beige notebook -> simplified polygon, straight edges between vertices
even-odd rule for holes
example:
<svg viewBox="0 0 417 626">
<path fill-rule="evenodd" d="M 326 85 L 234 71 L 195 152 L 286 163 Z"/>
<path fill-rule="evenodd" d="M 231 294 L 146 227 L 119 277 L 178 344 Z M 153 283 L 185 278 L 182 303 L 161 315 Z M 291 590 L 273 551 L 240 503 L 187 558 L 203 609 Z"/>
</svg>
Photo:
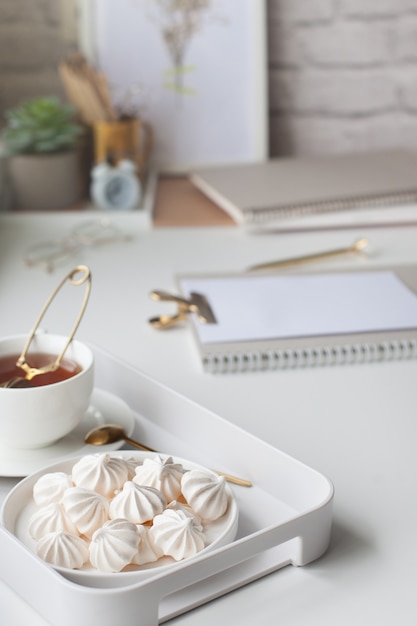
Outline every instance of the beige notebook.
<svg viewBox="0 0 417 626">
<path fill-rule="evenodd" d="M 197 187 L 231 216 L 238 223 L 260 226 L 287 219 L 350 210 L 367 210 L 380 207 L 417 203 L 417 153 L 399 150 L 390 151 L 316 157 L 292 158 L 278 158 L 256 163 L 199 169 L 192 172 L 189 178 Z"/>
<path fill-rule="evenodd" d="M 180 276 L 178 282 L 181 292 L 187 299 L 193 292 L 203 295 L 208 302 L 216 323 L 203 323 L 193 314 L 191 322 L 205 371 L 214 372 L 229 372 L 376 361 L 417 356 L 417 266 L 405 266 L 392 269 L 355 269 L 343 272 L 252 274 L 212 276 Z"/>
</svg>

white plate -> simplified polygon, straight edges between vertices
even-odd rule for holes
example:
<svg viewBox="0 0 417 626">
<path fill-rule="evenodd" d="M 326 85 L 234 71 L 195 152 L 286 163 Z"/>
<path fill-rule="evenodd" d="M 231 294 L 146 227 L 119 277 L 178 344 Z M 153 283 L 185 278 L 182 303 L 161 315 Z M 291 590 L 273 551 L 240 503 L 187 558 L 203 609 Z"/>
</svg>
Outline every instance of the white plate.
<svg viewBox="0 0 417 626">
<path fill-rule="evenodd" d="M 75 457 L 44 468 L 21 481 L 11 490 L 4 502 L 1 512 L 1 524 L 19 540 L 33 551 L 35 547 L 35 543 L 28 532 L 28 526 L 31 516 L 37 509 L 32 496 L 34 485 L 42 475 L 51 472 L 64 472 L 71 475 L 73 465 L 78 461 L 80 457 Z M 56 566 L 55 569 L 67 578 L 81 585 L 92 587 L 120 587 L 128 584 L 132 584 L 157 573 L 162 573 L 168 568 L 172 568 L 177 562 L 170 557 L 162 557 L 158 561 L 140 566 L 129 566 L 129 570 L 116 573 L 104 573 L 97 570 L 88 565 L 79 570 L 72 570 Z M 233 541 L 236 535 L 238 526 L 238 505 L 232 490 L 226 483 L 228 506 L 225 514 L 217 520 L 205 523 L 204 528 L 207 546 L 195 556 L 178 562 L 179 564 L 188 561 Z M 155 452 L 129 451 L 119 451 L 116 455 L 142 463 L 145 458 L 155 458 Z M 196 468 L 207 469 L 195 463 L 173 456 L 174 463 L 180 463 L 187 470 Z M 170 455 L 160 454 L 165 458 Z"/>
<path fill-rule="evenodd" d="M 97 426 L 108 423 L 113 423 L 122 426 L 128 435 L 132 434 L 134 427 L 134 416 L 132 411 L 122 399 L 106 391 L 99 389 L 94 389 L 90 405 L 81 422 L 72 432 L 50 446 L 36 449 L 16 449 L 0 445 L 0 476 L 19 477 L 26 476 L 41 469 L 46 466 L 66 458 L 100 451 L 104 452 L 118 449 L 123 445 L 123 441 L 98 447 L 90 445 L 84 443 L 84 436 L 88 431 Z"/>
</svg>

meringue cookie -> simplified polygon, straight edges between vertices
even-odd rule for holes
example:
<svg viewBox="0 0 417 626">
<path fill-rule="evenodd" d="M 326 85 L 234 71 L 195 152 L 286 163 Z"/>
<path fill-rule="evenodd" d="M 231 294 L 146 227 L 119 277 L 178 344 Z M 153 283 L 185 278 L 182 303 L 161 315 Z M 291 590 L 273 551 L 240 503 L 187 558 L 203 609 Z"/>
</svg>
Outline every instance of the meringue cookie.
<svg viewBox="0 0 417 626">
<path fill-rule="evenodd" d="M 71 487 L 64 493 L 62 501 L 67 514 L 77 529 L 79 533 L 90 538 L 96 530 L 108 520 L 108 500 L 103 496 L 95 491 L 79 487 Z"/>
<path fill-rule="evenodd" d="M 54 472 L 45 474 L 38 479 L 34 485 L 33 490 L 33 497 L 34 501 L 37 506 L 44 506 L 53 502 L 59 502 L 65 490 L 72 486 L 71 476 L 62 472 Z"/>
<path fill-rule="evenodd" d="M 161 514 L 156 516 L 153 521 L 153 525 L 150 530 L 150 534 L 154 542 L 162 551 L 164 555 L 170 556 L 177 561 L 194 556 L 205 547 L 205 536 L 201 525 L 197 518 L 188 516 L 184 511 L 167 509 Z"/>
<path fill-rule="evenodd" d="M 191 557 L 203 549 L 211 539 L 211 522 L 224 515 L 230 503 L 231 495 L 225 484 L 225 480 L 208 470 L 186 470 L 182 464 L 174 463 L 173 458 L 164 456 L 146 457 L 143 462 L 131 457 L 102 453 L 83 457 L 74 464 L 70 475 L 59 472 L 46 474 L 35 483 L 32 495 L 38 510 L 30 517 L 27 527 L 28 533 L 35 540 L 37 555 L 53 565 L 73 569 L 94 569 L 109 573 L 149 567 L 164 556 L 177 561 Z"/>
<path fill-rule="evenodd" d="M 133 458 L 126 458 L 125 461 L 127 466 L 128 472 L 128 480 L 133 480 L 133 479 L 135 475 L 136 468 L 142 464 L 142 462 L 137 460 Z"/>
<path fill-rule="evenodd" d="M 137 528 L 139 538 L 138 551 L 136 555 L 132 560 L 132 564 L 141 565 L 152 562 L 154 562 L 162 556 L 162 551 L 155 544 L 150 534 L 150 528 L 139 524 Z"/>
<path fill-rule="evenodd" d="M 191 517 L 197 517 L 197 515 L 187 503 L 180 502 L 176 500 L 173 500 L 168 504 L 166 508 L 169 509 L 176 510 L 180 510 Z"/>
<path fill-rule="evenodd" d="M 95 568 L 105 572 L 119 572 L 125 567 L 131 563 L 138 551 L 139 536 L 137 530 L 136 525 L 124 519 L 115 519 L 108 521 L 99 529 L 94 533 L 89 547 L 90 561 Z"/>
<path fill-rule="evenodd" d="M 228 504 L 228 498 L 226 488 L 226 479 L 213 473 L 198 469 L 194 469 L 187 472 L 183 475 L 181 488 L 184 496 L 187 502 L 195 513 L 205 520 L 215 520 L 219 518 L 226 512 Z"/>
<path fill-rule="evenodd" d="M 96 491 L 106 497 L 112 497 L 115 491 L 121 489 L 124 483 L 128 478 L 128 470 L 126 462 L 123 458 L 112 456 L 108 454 L 94 454 L 84 456 L 73 466 L 72 473 L 73 482 L 77 486 Z"/>
<path fill-rule="evenodd" d="M 78 536 L 69 533 L 65 531 L 58 531 L 47 534 L 38 541 L 35 549 L 38 556 L 50 564 L 71 569 L 80 569 L 88 559 L 88 547 L 86 542 Z"/>
<path fill-rule="evenodd" d="M 172 457 L 168 457 L 164 460 L 159 454 L 152 458 L 146 458 L 141 466 L 137 466 L 135 477 L 132 479 L 138 484 L 153 487 L 161 491 L 169 502 L 179 497 L 181 493 L 181 481 L 184 471 L 182 465 L 174 462 Z"/>
<path fill-rule="evenodd" d="M 61 531 L 66 531 L 74 535 L 78 534 L 76 527 L 66 512 L 62 504 L 57 502 L 52 502 L 46 506 L 39 509 L 33 513 L 29 520 L 28 527 L 28 531 L 31 537 L 38 541 L 40 539 L 45 535 L 52 532 Z"/>
<path fill-rule="evenodd" d="M 141 524 L 152 520 L 155 515 L 161 513 L 166 506 L 166 499 L 160 491 L 154 488 L 139 485 L 132 481 L 127 481 L 124 485 L 122 491 L 116 495 L 114 499 L 110 502 L 109 511 L 109 515 L 111 519 L 124 518 L 135 524 Z"/>
</svg>

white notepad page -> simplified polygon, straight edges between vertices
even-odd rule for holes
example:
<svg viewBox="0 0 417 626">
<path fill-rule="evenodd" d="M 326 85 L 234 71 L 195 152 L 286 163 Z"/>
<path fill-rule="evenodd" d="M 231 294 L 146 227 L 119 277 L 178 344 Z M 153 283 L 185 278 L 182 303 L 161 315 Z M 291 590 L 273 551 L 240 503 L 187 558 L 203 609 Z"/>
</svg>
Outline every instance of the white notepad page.
<svg viewBox="0 0 417 626">
<path fill-rule="evenodd" d="M 391 271 L 374 271 L 290 276 L 277 275 L 211 278 L 182 278 L 180 284 L 184 295 L 189 296 L 190 292 L 198 292 L 206 296 L 217 320 L 217 324 L 204 324 L 195 319 L 196 326 L 200 341 L 204 344 L 219 342 L 237 342 L 242 341 L 343 334 L 417 328 L 417 296 Z"/>
</svg>

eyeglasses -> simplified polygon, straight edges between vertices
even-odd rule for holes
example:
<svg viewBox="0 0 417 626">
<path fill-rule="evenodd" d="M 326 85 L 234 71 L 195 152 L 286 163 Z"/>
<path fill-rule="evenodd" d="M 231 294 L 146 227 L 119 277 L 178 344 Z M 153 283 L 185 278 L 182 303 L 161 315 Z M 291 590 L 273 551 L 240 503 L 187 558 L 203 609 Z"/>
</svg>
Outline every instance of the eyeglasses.
<svg viewBox="0 0 417 626">
<path fill-rule="evenodd" d="M 104 218 L 94 221 L 89 221 L 79 224 L 66 236 L 60 239 L 40 242 L 29 247 L 26 251 L 24 257 L 24 264 L 29 267 L 38 266 L 43 267 L 47 272 L 52 272 L 56 266 L 63 263 L 81 249 L 88 247 L 93 247 L 114 242 L 129 241 L 132 237 L 120 231 L 118 227 L 108 219 Z"/>
</svg>

